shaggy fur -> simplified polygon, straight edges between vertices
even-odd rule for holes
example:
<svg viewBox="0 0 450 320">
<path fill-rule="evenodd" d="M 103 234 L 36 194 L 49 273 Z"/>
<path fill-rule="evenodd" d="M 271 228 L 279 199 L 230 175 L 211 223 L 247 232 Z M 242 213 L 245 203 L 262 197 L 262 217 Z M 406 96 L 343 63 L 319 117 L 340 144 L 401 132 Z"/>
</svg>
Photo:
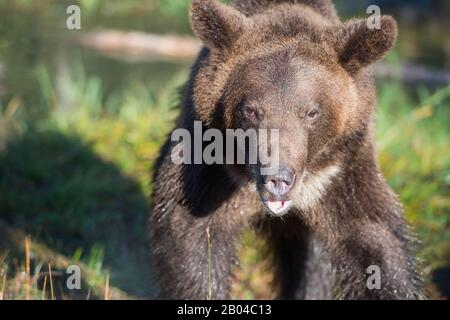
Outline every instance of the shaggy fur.
<svg viewBox="0 0 450 320">
<path fill-rule="evenodd" d="M 181 103 L 182 110 L 176 126 L 193 132 L 193 121 L 201 120 L 205 128 L 216 128 L 222 131 L 228 128 L 276 128 L 280 130 L 280 162 L 295 169 L 295 185 L 287 196 L 295 204 L 283 218 L 270 216 L 261 201 L 272 197 L 263 186 L 258 165 L 175 165 L 169 156 L 175 145 L 169 139 L 162 150 L 154 173 L 154 193 L 150 219 L 151 245 L 160 287 L 160 298 L 195 299 L 213 298 L 224 299 L 229 297 L 231 266 L 236 262 L 235 249 L 243 230 L 248 227 L 260 228 L 273 244 L 277 259 L 281 298 L 292 299 L 413 299 L 421 297 L 420 283 L 413 254 L 413 240 L 403 219 L 401 206 L 382 176 L 374 153 L 373 119 L 376 103 L 374 85 L 367 67 L 382 57 L 394 45 L 397 34 L 396 22 L 390 17 L 382 16 L 380 30 L 370 30 L 365 19 L 340 22 L 330 0 L 281 1 L 257 0 L 236 0 L 229 7 L 212 0 L 194 0 L 190 15 L 193 31 L 205 45 L 192 69 L 191 77 L 184 90 Z M 367 289 L 367 267 L 377 265 L 381 270 L 381 290 Z"/>
</svg>

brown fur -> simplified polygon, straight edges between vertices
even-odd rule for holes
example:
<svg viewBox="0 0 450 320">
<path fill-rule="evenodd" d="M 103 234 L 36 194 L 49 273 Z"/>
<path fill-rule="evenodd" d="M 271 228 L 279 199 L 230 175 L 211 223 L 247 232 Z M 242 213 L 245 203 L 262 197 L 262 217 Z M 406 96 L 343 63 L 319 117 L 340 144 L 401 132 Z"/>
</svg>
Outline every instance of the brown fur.
<svg viewBox="0 0 450 320">
<path fill-rule="evenodd" d="M 295 184 L 287 196 L 297 202 L 283 219 L 269 217 L 261 201 L 273 197 L 264 187 L 257 165 L 174 165 L 169 155 L 175 144 L 168 141 L 155 168 L 153 202 L 150 222 L 152 247 L 161 290 L 160 298 L 208 298 L 229 298 L 229 283 L 236 244 L 243 228 L 261 226 L 265 234 L 272 239 L 279 263 L 278 274 L 282 288 L 281 297 L 302 299 L 337 298 L 411 299 L 421 297 L 412 246 L 413 241 L 403 220 L 401 206 L 382 176 L 375 155 L 373 137 L 373 118 L 376 102 L 374 86 L 367 67 L 379 59 L 394 45 L 397 33 L 396 24 L 392 17 L 382 16 L 381 30 L 369 30 L 365 20 L 352 20 L 341 23 L 331 2 L 327 0 L 282 1 L 256 0 L 235 0 L 231 7 L 212 0 L 194 0 L 190 16 L 193 30 L 205 45 L 195 65 L 182 97 L 182 112 L 176 126 L 193 132 L 193 121 L 201 120 L 205 128 L 216 128 L 222 131 L 228 128 L 276 128 L 280 130 L 280 162 L 292 168 L 297 176 Z M 382 287 L 379 291 L 366 288 L 367 267 L 374 264 L 381 268 Z M 313 121 L 308 116 L 316 109 L 320 115 Z M 251 119 L 245 112 L 246 108 L 256 109 Z"/>
</svg>

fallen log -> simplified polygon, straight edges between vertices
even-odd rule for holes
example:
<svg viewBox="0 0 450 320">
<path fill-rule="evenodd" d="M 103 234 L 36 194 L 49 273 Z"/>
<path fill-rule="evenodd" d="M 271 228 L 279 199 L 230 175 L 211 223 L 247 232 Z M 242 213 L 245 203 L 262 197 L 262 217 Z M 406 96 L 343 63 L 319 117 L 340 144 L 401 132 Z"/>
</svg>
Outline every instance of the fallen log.
<svg viewBox="0 0 450 320">
<path fill-rule="evenodd" d="M 421 83 L 432 86 L 446 85 L 450 84 L 450 73 L 445 71 L 430 69 L 423 66 L 407 64 L 395 66 L 395 65 L 384 63 L 379 63 L 374 66 L 374 73 L 376 77 L 382 78 L 395 79 L 399 79 L 408 84 L 412 84 Z"/>
<path fill-rule="evenodd" d="M 79 44 L 83 47 L 95 50 L 105 55 L 110 56 L 132 62 L 137 62 L 159 60 L 190 61 L 196 56 L 201 47 L 200 42 L 191 37 L 183 37 L 171 35 L 158 35 L 135 31 L 127 32 L 111 30 L 88 32 L 79 37 Z"/>
</svg>

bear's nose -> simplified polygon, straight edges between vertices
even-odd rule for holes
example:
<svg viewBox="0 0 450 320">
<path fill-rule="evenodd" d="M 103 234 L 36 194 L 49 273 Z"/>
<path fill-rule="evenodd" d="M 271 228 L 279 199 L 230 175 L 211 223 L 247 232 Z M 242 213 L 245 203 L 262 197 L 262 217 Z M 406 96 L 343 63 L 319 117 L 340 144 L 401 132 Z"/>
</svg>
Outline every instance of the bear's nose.
<svg viewBox="0 0 450 320">
<path fill-rule="evenodd" d="M 287 194 L 292 188 L 294 184 L 295 176 L 295 172 L 288 166 L 285 165 L 281 166 L 276 174 L 263 176 L 263 182 L 265 187 L 270 194 L 278 198 L 279 198 Z"/>
</svg>

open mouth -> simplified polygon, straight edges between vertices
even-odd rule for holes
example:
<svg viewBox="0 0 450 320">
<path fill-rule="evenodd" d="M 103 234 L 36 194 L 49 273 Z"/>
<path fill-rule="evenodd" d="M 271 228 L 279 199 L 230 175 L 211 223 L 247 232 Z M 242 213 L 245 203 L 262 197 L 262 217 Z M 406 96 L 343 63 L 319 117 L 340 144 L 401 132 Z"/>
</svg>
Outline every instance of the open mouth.
<svg viewBox="0 0 450 320">
<path fill-rule="evenodd" d="M 276 215 L 280 215 L 286 212 L 290 209 L 292 205 L 292 201 L 264 201 L 265 206 L 267 207 L 272 214 Z"/>
</svg>

